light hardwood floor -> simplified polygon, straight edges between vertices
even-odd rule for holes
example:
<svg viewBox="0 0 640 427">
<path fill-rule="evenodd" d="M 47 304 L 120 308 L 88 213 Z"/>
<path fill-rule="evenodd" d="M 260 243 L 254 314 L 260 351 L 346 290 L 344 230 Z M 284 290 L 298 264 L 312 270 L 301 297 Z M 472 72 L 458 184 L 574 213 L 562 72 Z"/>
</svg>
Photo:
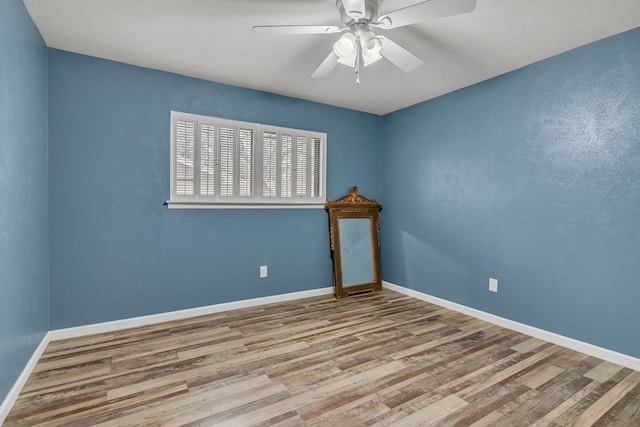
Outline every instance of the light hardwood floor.
<svg viewBox="0 0 640 427">
<path fill-rule="evenodd" d="M 388 290 L 337 300 L 330 296 L 315 297 L 50 343 L 7 418 L 5 425 L 116 426 L 244 426 L 248 425 L 371 426 L 405 426 L 424 425 L 447 426 L 640 426 L 640 373 Z"/>
</svg>

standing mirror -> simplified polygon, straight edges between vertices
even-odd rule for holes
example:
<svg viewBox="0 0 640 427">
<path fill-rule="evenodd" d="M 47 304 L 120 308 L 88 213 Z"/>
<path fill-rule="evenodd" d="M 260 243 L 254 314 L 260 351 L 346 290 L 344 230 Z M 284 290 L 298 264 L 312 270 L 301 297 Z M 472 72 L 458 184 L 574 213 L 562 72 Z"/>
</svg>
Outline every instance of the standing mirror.
<svg viewBox="0 0 640 427">
<path fill-rule="evenodd" d="M 374 199 L 370 200 L 358 194 L 358 187 L 352 187 L 347 195 L 337 200 L 329 199 L 325 206 L 329 213 L 330 227 L 330 237 L 334 271 L 334 295 L 338 298 L 357 293 L 382 290 L 381 281 L 379 240 L 378 231 L 378 213 L 382 206 Z"/>
</svg>

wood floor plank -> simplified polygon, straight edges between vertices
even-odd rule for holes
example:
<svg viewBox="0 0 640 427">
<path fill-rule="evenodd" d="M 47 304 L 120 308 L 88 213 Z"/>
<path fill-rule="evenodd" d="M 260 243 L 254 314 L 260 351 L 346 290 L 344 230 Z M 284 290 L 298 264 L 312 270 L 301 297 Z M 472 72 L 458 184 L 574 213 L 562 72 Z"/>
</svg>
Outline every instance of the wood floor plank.
<svg viewBox="0 0 640 427">
<path fill-rule="evenodd" d="M 472 330 L 461 331 L 441 338 L 420 344 L 408 349 L 394 353 L 392 357 L 396 359 L 400 359 L 404 358 L 424 352 L 444 344 L 464 338 L 471 335 L 482 329 L 470 329 Z M 485 323 L 485 327 L 489 326 Z"/>
<path fill-rule="evenodd" d="M 635 371 L 632 372 L 594 403 L 584 412 L 574 419 L 568 426 L 569 427 L 585 426 L 594 424 L 597 420 L 609 410 L 622 398 L 640 383 L 640 372 Z"/>
<path fill-rule="evenodd" d="M 402 419 L 396 425 L 400 427 L 429 426 L 438 425 L 439 422 L 450 414 L 466 406 L 467 402 L 454 395 L 448 395 L 438 400 L 432 404 Z"/>
<path fill-rule="evenodd" d="M 515 351 L 526 353 L 530 352 L 534 350 L 544 344 L 546 342 L 537 338 L 531 338 L 511 347 Z"/>
<path fill-rule="evenodd" d="M 493 411 L 476 421 L 468 425 L 468 427 L 486 427 L 491 425 L 495 425 L 500 421 L 503 416 L 499 411 Z"/>
<path fill-rule="evenodd" d="M 640 426 L 640 373 L 419 300 L 387 290 L 337 300 L 327 295 L 223 312 L 53 342 L 48 345 L 3 424 L 8 427 L 28 425 L 67 426 L 290 426 L 399 426 L 432 425 L 448 427 L 559 426 Z"/>
<path fill-rule="evenodd" d="M 618 372 L 624 368 L 619 365 L 614 364 L 610 362 L 604 361 L 592 369 L 588 372 L 584 374 L 586 378 L 587 377 L 600 382 L 604 382 L 606 381 Z"/>
<path fill-rule="evenodd" d="M 544 364 L 536 369 L 527 373 L 524 375 L 518 378 L 518 381 L 527 386 L 533 389 L 537 389 L 539 387 L 552 379 L 563 372 L 564 370 L 552 364 Z"/>
<path fill-rule="evenodd" d="M 526 359 L 519 362 L 512 366 L 503 370 L 480 382 L 475 383 L 464 389 L 456 393 L 457 396 L 464 399 L 468 398 L 479 392 L 508 378 L 536 363 L 550 356 L 555 352 L 555 348 L 550 348 L 550 349 L 534 354 Z"/>
<path fill-rule="evenodd" d="M 269 382 L 262 384 L 254 384 L 251 380 L 251 387 L 237 392 L 226 392 L 227 388 L 210 390 L 203 393 L 191 394 L 184 398 L 171 399 L 149 408 L 145 408 L 122 417 L 114 418 L 99 424 L 95 424 L 96 427 L 107 427 L 115 425 L 121 426 L 133 426 L 158 424 L 167 425 L 181 425 L 200 420 L 219 412 L 223 412 L 241 405 L 284 391 L 285 387 L 278 383 Z M 210 404 L 215 401 L 215 405 Z"/>
<path fill-rule="evenodd" d="M 599 383 L 595 382 L 591 382 L 586 386 L 575 393 L 559 404 L 553 409 L 542 417 L 532 423 L 530 427 L 545 427 L 558 418 L 566 411 L 590 394 L 596 389 Z"/>
<path fill-rule="evenodd" d="M 233 360 L 229 360 L 212 365 L 198 366 L 183 372 L 171 373 L 157 378 L 153 378 L 133 384 L 124 386 L 109 390 L 108 395 L 108 399 L 115 399 L 124 396 L 137 393 L 169 384 L 182 380 L 187 381 L 204 373 L 210 374 L 213 371 L 219 371 L 230 365 L 240 363 L 244 363 L 255 360 L 267 359 L 273 356 L 309 347 L 306 343 L 301 342 L 287 345 L 259 352 L 246 354 Z"/>
<path fill-rule="evenodd" d="M 513 402 L 517 398 L 531 391 L 529 388 L 515 381 L 511 382 L 507 382 L 499 386 L 495 386 L 483 393 L 476 395 L 471 399 L 467 399 L 468 405 L 460 410 L 448 415 L 446 418 L 441 421 L 441 425 L 447 425 L 459 427 L 465 427 L 484 419 L 486 423 L 488 419 L 493 419 L 496 413 L 500 413 L 500 420 L 504 419 L 502 414 L 509 403 Z M 502 422 L 503 425 L 511 425 L 507 422 Z"/>
<path fill-rule="evenodd" d="M 263 422 L 274 414 L 279 414 L 294 410 L 302 414 L 315 404 L 326 399 L 330 399 L 351 388 L 365 387 L 367 383 L 376 379 L 401 371 L 405 366 L 399 361 L 392 361 L 382 365 L 373 367 L 354 374 L 346 374 L 332 380 L 320 383 L 306 390 L 300 390 L 299 392 L 289 393 L 272 403 L 252 408 L 242 408 L 238 411 L 230 413 L 218 419 L 209 421 L 214 425 L 222 427 L 227 426 L 249 425 Z"/>
<path fill-rule="evenodd" d="M 368 396 L 354 401 L 346 405 L 341 406 L 332 410 L 329 410 L 305 422 L 309 426 L 319 427 L 332 426 L 357 426 L 364 425 L 369 419 L 381 416 L 389 412 L 389 408 L 378 400 L 373 394 Z"/>
<path fill-rule="evenodd" d="M 610 427 L 622 425 L 627 426 L 640 426 L 640 404 L 632 404 L 640 399 L 640 386 L 636 386 L 622 398 L 605 414 L 593 425 L 596 427 Z"/>
</svg>

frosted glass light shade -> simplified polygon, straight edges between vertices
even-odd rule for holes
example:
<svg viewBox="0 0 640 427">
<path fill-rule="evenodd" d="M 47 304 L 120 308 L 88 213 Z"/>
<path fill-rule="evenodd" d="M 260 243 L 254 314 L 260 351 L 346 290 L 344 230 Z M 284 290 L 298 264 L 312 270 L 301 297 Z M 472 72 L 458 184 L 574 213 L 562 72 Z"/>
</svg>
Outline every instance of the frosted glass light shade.
<svg viewBox="0 0 640 427">
<path fill-rule="evenodd" d="M 365 67 L 377 61 L 382 58 L 380 52 L 382 47 L 382 43 L 381 39 L 377 37 L 373 32 L 369 31 L 365 31 L 360 35 L 360 39 L 362 51 L 363 62 Z"/>
<path fill-rule="evenodd" d="M 333 45 L 334 53 L 340 58 L 346 58 L 354 55 L 355 47 L 356 47 L 355 40 L 355 36 L 351 33 L 346 33 L 340 37 L 340 39 Z"/>
</svg>

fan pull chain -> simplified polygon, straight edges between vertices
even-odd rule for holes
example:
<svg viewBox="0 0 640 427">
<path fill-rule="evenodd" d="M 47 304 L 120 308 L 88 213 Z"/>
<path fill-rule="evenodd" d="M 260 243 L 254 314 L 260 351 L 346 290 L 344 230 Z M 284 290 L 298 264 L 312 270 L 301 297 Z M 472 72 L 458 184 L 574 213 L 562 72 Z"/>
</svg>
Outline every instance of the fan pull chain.
<svg viewBox="0 0 640 427">
<path fill-rule="evenodd" d="M 356 80 L 356 84 L 360 85 L 360 67 L 361 53 L 360 36 L 358 32 L 356 35 L 356 64 L 355 68 Z"/>
</svg>

